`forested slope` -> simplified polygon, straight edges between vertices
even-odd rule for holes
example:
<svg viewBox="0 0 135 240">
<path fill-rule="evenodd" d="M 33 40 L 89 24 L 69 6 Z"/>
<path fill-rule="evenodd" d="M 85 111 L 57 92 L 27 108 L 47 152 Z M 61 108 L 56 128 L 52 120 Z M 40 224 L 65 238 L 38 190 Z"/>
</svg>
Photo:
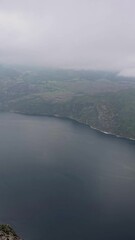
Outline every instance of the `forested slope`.
<svg viewBox="0 0 135 240">
<path fill-rule="evenodd" d="M 0 107 L 1 111 L 10 111 L 28 114 L 45 115 L 70 118 L 103 131 L 109 132 L 113 134 L 131 138 L 135 138 L 135 78 L 127 78 L 121 77 L 116 73 L 105 72 L 85 71 L 63 70 L 34 69 L 32 68 L 29 70 L 25 68 L 14 67 L 6 67 L 0 66 Z"/>
</svg>

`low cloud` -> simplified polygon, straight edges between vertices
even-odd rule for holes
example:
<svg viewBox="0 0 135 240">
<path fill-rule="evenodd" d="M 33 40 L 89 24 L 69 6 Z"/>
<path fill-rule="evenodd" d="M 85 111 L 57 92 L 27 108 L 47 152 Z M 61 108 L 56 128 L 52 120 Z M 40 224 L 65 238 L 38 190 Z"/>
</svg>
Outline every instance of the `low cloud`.
<svg viewBox="0 0 135 240">
<path fill-rule="evenodd" d="M 127 68 L 129 69 L 125 69 L 121 71 L 120 70 L 119 76 L 131 77 L 135 77 L 135 68 Z"/>
<path fill-rule="evenodd" d="M 40 65 L 50 67 L 75 68 L 114 70 L 120 71 L 122 75 L 130 70 L 132 72 L 135 65 L 135 13 L 134 15 L 135 4 L 135 0 L 61 0 L 38 0 L 40 1 L 24 0 L 0 0 L 0 63 L 12 63 Z"/>
</svg>

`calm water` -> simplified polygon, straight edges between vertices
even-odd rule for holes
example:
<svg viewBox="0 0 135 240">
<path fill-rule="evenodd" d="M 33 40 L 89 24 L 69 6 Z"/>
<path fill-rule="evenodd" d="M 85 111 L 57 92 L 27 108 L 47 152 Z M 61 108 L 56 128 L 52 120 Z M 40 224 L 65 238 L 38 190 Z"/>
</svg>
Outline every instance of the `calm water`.
<svg viewBox="0 0 135 240">
<path fill-rule="evenodd" d="M 1 113 L 0 116 L 0 223 L 10 223 L 20 235 L 26 240 L 128 240 L 135 239 L 135 143 L 131 141 L 120 139 L 102 134 L 82 125 L 69 121 L 46 117 L 20 116 L 22 115 Z"/>
</svg>

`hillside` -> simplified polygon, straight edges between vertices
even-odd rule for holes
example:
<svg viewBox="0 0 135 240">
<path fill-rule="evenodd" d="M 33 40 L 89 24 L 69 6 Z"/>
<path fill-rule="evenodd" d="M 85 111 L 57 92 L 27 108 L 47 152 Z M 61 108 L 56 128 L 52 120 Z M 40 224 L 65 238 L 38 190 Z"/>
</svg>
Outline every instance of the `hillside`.
<svg viewBox="0 0 135 240">
<path fill-rule="evenodd" d="M 98 129 L 117 135 L 130 138 L 135 138 L 135 78 L 130 78 L 121 77 L 116 73 L 105 72 L 87 71 L 63 70 L 33 69 L 34 68 L 29 69 L 16 67 L 10 67 L 0 66 L 0 111 L 10 111 L 28 114 L 41 115 L 48 115 L 73 119 Z"/>
</svg>

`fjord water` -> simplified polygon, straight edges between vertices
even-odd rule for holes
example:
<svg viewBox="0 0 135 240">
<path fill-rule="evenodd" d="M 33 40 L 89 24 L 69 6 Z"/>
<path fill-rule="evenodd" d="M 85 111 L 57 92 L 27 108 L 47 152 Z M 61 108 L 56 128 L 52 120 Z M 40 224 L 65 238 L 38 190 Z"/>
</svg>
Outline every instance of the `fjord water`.
<svg viewBox="0 0 135 240">
<path fill-rule="evenodd" d="M 9 113 L 0 113 L 0 223 L 10 223 L 24 240 L 52 240 L 56 239 L 63 240 L 84 240 L 88 239 L 97 240 L 120 240 L 135 239 L 135 143 L 132 141 L 121 139 L 99 133 L 87 127 L 71 121 L 46 117 L 27 116 Z"/>
</svg>

